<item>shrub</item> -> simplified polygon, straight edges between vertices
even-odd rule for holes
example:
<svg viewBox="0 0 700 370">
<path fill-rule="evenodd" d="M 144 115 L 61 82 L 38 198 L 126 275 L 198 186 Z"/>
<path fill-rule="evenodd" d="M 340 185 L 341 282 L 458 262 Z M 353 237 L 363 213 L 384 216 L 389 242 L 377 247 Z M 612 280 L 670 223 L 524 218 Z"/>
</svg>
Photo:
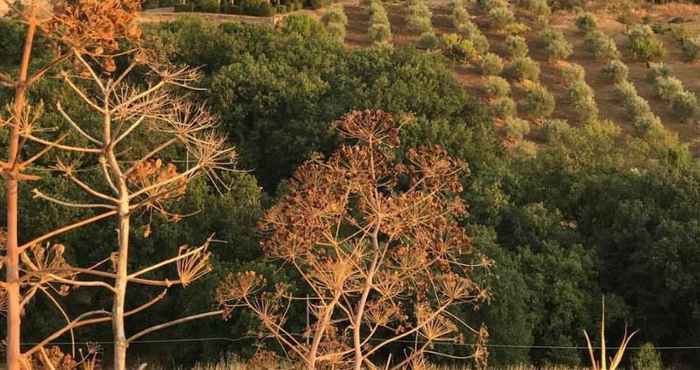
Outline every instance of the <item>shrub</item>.
<svg viewBox="0 0 700 370">
<path fill-rule="evenodd" d="M 660 78 L 667 78 L 671 76 L 671 72 L 668 66 L 663 63 L 652 63 L 649 67 L 646 76 L 647 81 L 652 84 L 656 83 L 656 80 Z"/>
<path fill-rule="evenodd" d="M 684 86 L 682 82 L 678 79 L 674 77 L 661 77 L 656 79 L 656 81 L 654 84 L 656 95 L 661 99 L 665 101 L 670 102 L 674 97 L 676 95 L 684 92 Z"/>
<path fill-rule="evenodd" d="M 504 27 L 502 33 L 509 35 L 520 35 L 530 31 L 530 27 L 525 24 L 521 22 L 512 22 L 510 23 Z"/>
<path fill-rule="evenodd" d="M 663 366 L 660 355 L 655 348 L 653 344 L 649 343 L 644 343 L 640 348 L 635 354 L 632 360 L 633 370 L 662 370 Z"/>
<path fill-rule="evenodd" d="M 522 140 L 530 131 L 530 123 L 526 120 L 515 117 L 510 117 L 506 120 L 505 125 L 506 135 L 508 139 L 515 141 Z"/>
<path fill-rule="evenodd" d="M 546 141 L 548 142 L 552 142 L 558 138 L 561 134 L 569 131 L 570 127 L 569 123 L 565 120 L 561 119 L 548 119 L 543 122 L 542 127 L 543 128 L 542 132 Z"/>
<path fill-rule="evenodd" d="M 575 22 L 578 29 L 582 32 L 587 34 L 592 31 L 597 30 L 597 21 L 595 15 L 587 12 L 582 14 L 577 17 Z"/>
<path fill-rule="evenodd" d="M 523 7 L 538 24 L 543 25 L 547 25 L 552 12 L 547 0 L 525 0 L 523 3 Z"/>
<path fill-rule="evenodd" d="M 389 23 L 379 22 L 375 22 L 370 25 L 368 32 L 368 36 L 375 46 L 386 47 L 391 45 L 392 34 Z"/>
<path fill-rule="evenodd" d="M 340 42 L 342 42 L 345 40 L 346 32 L 346 25 L 340 22 L 330 22 L 324 26 L 329 35 L 330 35 L 334 38 Z"/>
<path fill-rule="evenodd" d="M 475 24 L 470 21 L 468 21 L 461 24 L 458 28 L 458 33 L 462 35 L 466 39 L 470 40 L 479 53 L 484 53 L 488 52 L 490 46 L 487 38 Z"/>
<path fill-rule="evenodd" d="M 700 58 L 700 36 L 697 36 L 693 38 L 688 37 L 682 39 L 678 42 L 680 42 L 681 49 L 686 59 L 691 62 L 696 60 Z"/>
<path fill-rule="evenodd" d="M 647 101 L 638 95 L 628 97 L 624 102 L 626 111 L 633 117 L 639 117 L 651 114 L 653 113 Z"/>
<path fill-rule="evenodd" d="M 511 35 L 506 38 L 505 43 L 506 48 L 508 55 L 512 58 L 519 58 L 528 56 L 529 52 L 528 45 L 524 37 Z"/>
<path fill-rule="evenodd" d="M 485 87 L 487 94 L 492 97 L 506 97 L 511 95 L 511 87 L 508 81 L 500 77 L 496 76 L 490 76 L 487 81 Z"/>
<path fill-rule="evenodd" d="M 662 42 L 656 37 L 652 28 L 647 25 L 635 25 L 627 33 L 628 38 L 626 47 L 627 49 L 633 57 L 639 60 L 647 61 L 664 58 L 666 52 Z"/>
<path fill-rule="evenodd" d="M 490 27 L 497 30 L 499 29 L 503 29 L 510 23 L 514 22 L 515 18 L 514 14 L 510 8 L 506 7 L 495 7 L 488 11 L 488 16 Z"/>
<path fill-rule="evenodd" d="M 453 26 L 458 29 L 463 23 L 470 22 L 470 18 L 469 14 L 462 4 L 459 7 L 455 6 L 452 11 L 452 18 Z"/>
<path fill-rule="evenodd" d="M 489 11 L 495 8 L 501 8 L 508 7 L 509 5 L 508 0 L 479 0 L 479 6 L 483 9 L 487 11 Z"/>
<path fill-rule="evenodd" d="M 492 53 L 488 53 L 482 57 L 479 66 L 481 74 L 488 76 L 495 75 L 499 75 L 502 73 L 504 66 L 502 59 L 496 54 Z"/>
<path fill-rule="evenodd" d="M 500 97 L 490 102 L 490 106 L 492 115 L 497 118 L 502 119 L 506 119 L 513 116 L 517 113 L 517 106 L 514 100 L 510 97 Z"/>
<path fill-rule="evenodd" d="M 626 104 L 632 99 L 638 96 L 638 92 L 634 84 L 629 81 L 621 81 L 615 85 L 615 90 L 620 99 Z"/>
<path fill-rule="evenodd" d="M 432 13 L 426 2 L 422 0 L 412 0 L 409 4 L 407 21 L 409 29 L 415 32 L 421 33 L 426 32 L 432 32 L 432 20 L 431 22 Z"/>
<path fill-rule="evenodd" d="M 431 49 L 437 49 L 440 45 L 440 40 L 434 33 L 430 32 L 426 32 L 421 34 L 416 44 L 417 48 L 426 50 Z"/>
<path fill-rule="evenodd" d="M 694 93 L 687 91 L 683 91 L 675 95 L 674 95 L 671 101 L 671 106 L 673 114 L 676 118 L 683 122 L 687 122 L 691 120 L 696 116 L 698 109 L 698 103 L 696 95 Z"/>
<path fill-rule="evenodd" d="M 570 86 L 574 83 L 578 81 L 585 80 L 586 73 L 584 68 L 580 65 L 575 63 L 570 63 L 563 66 L 560 70 L 562 81 L 565 86 Z"/>
<path fill-rule="evenodd" d="M 538 83 L 532 82 L 524 83 L 525 95 L 525 99 L 522 105 L 523 111 L 524 112 L 534 119 L 539 119 L 549 117 L 554 111 L 556 103 L 553 95 L 548 91 L 546 87 Z"/>
<path fill-rule="evenodd" d="M 550 29 L 546 29 L 539 35 L 544 45 L 545 52 L 550 60 L 559 60 L 568 58 L 573 52 L 572 46 L 561 31 Z"/>
<path fill-rule="evenodd" d="M 332 23 L 339 23 L 346 26 L 348 23 L 348 19 L 343 9 L 342 5 L 334 5 L 327 10 L 321 18 L 321 22 L 325 25 Z"/>
<path fill-rule="evenodd" d="M 275 10 L 270 3 L 264 0 L 242 0 L 239 4 L 238 11 L 243 14 L 246 14 L 256 16 L 271 16 L 274 14 Z"/>
<path fill-rule="evenodd" d="M 441 41 L 441 47 L 446 57 L 452 60 L 462 62 L 466 62 L 474 60 L 478 54 L 478 53 L 471 41 L 463 38 L 457 34 L 452 33 L 443 35 Z"/>
<path fill-rule="evenodd" d="M 528 158 L 532 158 L 536 156 L 538 151 L 538 147 L 536 143 L 528 140 L 519 140 L 512 148 L 513 154 L 517 157 Z"/>
<path fill-rule="evenodd" d="M 625 63 L 618 59 L 610 61 L 602 70 L 603 76 L 614 83 L 618 83 L 627 80 L 629 73 L 629 69 Z"/>
<path fill-rule="evenodd" d="M 601 31 L 595 30 L 586 34 L 584 41 L 584 48 L 596 58 L 602 60 L 619 59 L 621 56 L 615 42 L 612 38 Z"/>
<path fill-rule="evenodd" d="M 520 57 L 512 60 L 508 66 L 505 71 L 507 76 L 514 79 L 521 80 L 525 80 L 538 81 L 540 74 L 540 69 L 539 64 L 535 61 L 528 57 Z"/>
<path fill-rule="evenodd" d="M 584 80 L 579 80 L 570 86 L 567 90 L 567 95 L 570 102 L 574 108 L 576 114 L 582 122 L 592 122 L 598 118 L 598 110 L 594 93 L 590 86 Z"/>
<path fill-rule="evenodd" d="M 653 128 L 658 127 L 662 127 L 662 123 L 659 117 L 650 111 L 641 115 L 633 117 L 633 121 L 632 122 L 633 126 L 638 132 L 645 133 Z"/>
<path fill-rule="evenodd" d="M 201 12 L 217 13 L 220 11 L 219 2 L 218 0 L 195 0 L 194 3 L 194 10 Z"/>
</svg>

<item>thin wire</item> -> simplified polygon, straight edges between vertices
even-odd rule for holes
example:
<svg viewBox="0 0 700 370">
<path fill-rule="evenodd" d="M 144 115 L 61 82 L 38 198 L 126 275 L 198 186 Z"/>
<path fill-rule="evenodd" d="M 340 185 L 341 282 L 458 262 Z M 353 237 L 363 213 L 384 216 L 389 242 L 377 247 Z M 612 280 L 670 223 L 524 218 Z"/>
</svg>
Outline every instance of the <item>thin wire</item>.
<svg viewBox="0 0 700 370">
<path fill-rule="evenodd" d="M 161 339 L 163 340 L 138 340 L 129 343 L 138 344 L 178 343 L 197 342 L 205 342 L 220 341 L 233 343 L 251 339 L 268 339 L 272 337 L 245 336 L 240 338 L 217 337 L 191 338 Z M 490 344 L 486 344 L 486 347 L 491 348 L 531 349 L 560 349 L 587 350 L 589 347 L 579 346 L 557 346 L 535 345 Z M 657 346 L 655 350 L 699 350 L 700 346 Z M 474 344 L 433 341 L 436 344 L 444 344 L 459 347 L 470 347 Z M 75 342 L 75 344 L 83 345 L 92 344 L 114 344 L 114 341 L 88 341 L 86 342 Z M 410 340 L 398 340 L 393 342 L 413 344 L 417 342 Z M 51 342 L 55 345 L 68 345 L 72 342 Z M 389 338 L 372 338 L 373 341 L 384 341 Z M 35 345 L 39 343 L 26 342 L 21 345 Z M 620 347 L 606 347 L 606 349 L 613 350 L 621 348 Z M 641 347 L 625 347 L 628 349 L 641 349 Z M 419 341 L 419 345 L 427 343 Z M 593 347 L 593 349 L 601 349 L 601 347 Z"/>
</svg>

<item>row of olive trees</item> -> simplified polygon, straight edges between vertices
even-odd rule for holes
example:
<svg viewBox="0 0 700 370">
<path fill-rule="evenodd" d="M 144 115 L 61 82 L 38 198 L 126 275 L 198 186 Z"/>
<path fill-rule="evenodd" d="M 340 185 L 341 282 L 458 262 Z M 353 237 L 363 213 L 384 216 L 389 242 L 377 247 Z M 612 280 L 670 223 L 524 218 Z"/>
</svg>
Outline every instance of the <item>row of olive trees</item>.
<svg viewBox="0 0 700 370">
<path fill-rule="evenodd" d="M 14 13 L 27 27 L 17 76 L 0 75 L 2 84 L 15 90 L 14 102 L 2 118 L 2 128 L 8 130 L 8 156 L 0 164 L 6 188 L 7 214 L 4 265 L 7 277 L 2 285 L 7 308 L 7 370 L 29 369 L 37 361 L 50 370 L 54 366 L 45 349 L 51 342 L 68 334 L 74 339 L 74 329 L 101 323 L 112 323 L 114 346 L 114 369 L 125 370 L 129 343 L 157 330 L 199 318 L 222 314 L 220 310 L 167 322 L 128 335 L 124 318 L 140 313 L 162 300 L 170 287 L 187 285 L 210 271 L 208 246 L 211 238 L 198 248 L 180 247 L 176 257 L 130 271 L 138 262 L 129 259 L 132 216 L 139 212 L 154 211 L 173 217 L 167 210 L 168 203 L 185 193 L 189 180 L 204 173 L 217 179 L 216 171 L 231 169 L 234 153 L 214 131 L 217 121 L 203 106 L 192 103 L 178 93 L 178 89 L 188 89 L 200 78 L 197 70 L 165 64 L 143 45 L 136 18 L 141 3 L 135 0 L 97 2 L 56 1 L 52 3 L 25 1 L 8 4 Z M 28 207 L 19 196 L 19 188 L 43 174 L 37 168 L 51 169 L 69 180 L 73 186 L 71 193 L 81 193 L 81 197 L 70 199 L 64 194 L 52 194 L 54 189 L 33 189 L 34 198 L 59 206 L 85 210 L 92 216 L 71 222 L 29 241 L 19 235 L 18 212 Z M 114 253 L 90 267 L 72 267 L 64 257 L 65 247 L 55 241 L 64 234 L 92 224 L 113 219 L 117 225 Z M 58 132 L 48 127 L 42 113 L 49 108 L 29 100 L 28 93 L 47 75 L 56 75 L 82 103 L 87 114 L 74 116 L 58 101 L 54 109 L 64 122 Z M 57 315 L 66 321 L 66 325 L 22 352 L 22 312 L 41 295 L 56 306 Z M 64 310 L 57 295 L 66 295 L 74 288 L 102 289 L 112 296 L 112 312 L 96 309 L 71 317 Z M 126 290 L 132 283 L 163 289 L 149 301 L 136 305 L 127 303 Z M 54 59 L 38 68 L 32 57 L 38 36 L 49 40 L 54 47 Z M 161 280 L 148 278 L 151 272 L 176 265 L 178 278 Z M 137 80 L 131 76 L 138 71 L 141 77 Z M 135 138 L 151 137 L 146 143 Z"/>
</svg>

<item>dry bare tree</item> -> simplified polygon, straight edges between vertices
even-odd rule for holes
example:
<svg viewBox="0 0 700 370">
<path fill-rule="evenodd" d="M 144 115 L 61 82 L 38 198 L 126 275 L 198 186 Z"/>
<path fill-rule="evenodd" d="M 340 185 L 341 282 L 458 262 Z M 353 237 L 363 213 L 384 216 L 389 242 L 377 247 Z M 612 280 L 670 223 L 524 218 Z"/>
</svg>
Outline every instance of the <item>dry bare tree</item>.
<svg viewBox="0 0 700 370">
<path fill-rule="evenodd" d="M 157 212 L 176 220 L 179 216 L 167 212 L 167 203 L 184 195 L 190 179 L 205 174 L 218 183 L 217 170 L 231 170 L 236 154 L 215 131 L 217 120 L 205 107 L 178 96 L 179 90 L 191 88 L 201 76 L 196 69 L 174 66 L 158 61 L 149 50 L 139 46 L 140 31 L 136 21 L 140 0 L 107 0 L 103 1 L 62 1 L 54 3 L 53 12 L 43 23 L 37 20 L 35 6 L 24 17 L 29 27 L 23 62 L 16 84 L 17 90 L 14 108 L 5 123 L 12 130 L 9 161 L 1 162 L 8 190 L 8 221 L 5 264 L 9 272 L 5 287 L 8 299 L 8 369 L 31 368 L 31 357 L 40 356 L 48 362 L 45 347 L 54 340 L 82 326 L 106 322 L 112 323 L 115 346 L 114 369 L 125 370 L 128 343 L 152 332 L 195 319 L 222 314 L 221 310 L 187 317 L 157 325 L 127 336 L 124 318 L 137 314 L 162 300 L 171 286 L 186 286 L 210 271 L 208 246 L 213 240 L 211 236 L 202 246 L 195 248 L 181 246 L 177 256 L 136 271 L 129 271 L 131 217 L 139 212 Z M 92 216 L 67 225 L 19 245 L 17 234 L 17 181 L 33 178 L 20 172 L 52 149 L 74 153 L 81 161 L 67 164 L 58 159 L 53 168 L 67 179 L 90 200 L 68 199 L 41 189 L 33 189 L 35 198 L 66 207 L 92 211 Z M 73 62 L 59 74 L 65 83 L 100 123 L 95 125 L 85 117 L 74 117 L 57 102 L 56 109 L 71 129 L 53 141 L 40 137 L 37 130 L 40 114 L 34 112 L 26 99 L 26 87 L 35 77 L 29 78 L 27 72 L 34 31 L 39 27 L 55 41 L 60 56 L 49 67 L 59 65 L 61 61 Z M 45 244 L 64 233 L 110 218 L 117 221 L 117 241 L 114 253 L 95 265 L 85 268 L 71 267 L 63 258 L 64 246 Z M 19 352 L 21 310 L 38 293 L 44 293 L 56 306 L 67 321 L 66 325 L 24 352 Z M 95 310 L 70 318 L 53 294 L 66 294 L 73 287 L 90 287 L 104 289 L 114 297 L 112 311 Z M 146 303 L 127 311 L 126 292 L 130 283 L 163 288 L 162 292 Z M 150 273 L 174 265 L 179 277 L 172 280 L 148 279 Z M 26 142 L 45 147 L 25 161 L 18 160 L 20 149 Z M 96 182 L 80 177 L 91 171 L 102 179 Z M 95 163 L 94 168 L 82 168 L 82 163 Z M 129 78 L 138 69 L 141 79 Z M 43 68 L 35 75 L 38 80 L 45 72 Z"/>
<path fill-rule="evenodd" d="M 433 344 L 462 341 L 460 325 L 471 331 L 476 339 L 472 356 L 479 364 L 485 362 L 487 354 L 484 344 L 488 336 L 485 328 L 472 328 L 450 310 L 457 305 L 478 305 L 488 298 L 488 292 L 472 279 L 475 269 L 488 268 L 491 262 L 474 248 L 458 220 L 467 210 L 459 195 L 462 190 L 460 178 L 467 170 L 466 164 L 452 158 L 439 146 L 408 151 L 404 157 L 398 158 L 399 126 L 389 114 L 379 111 L 351 112 L 338 123 L 340 134 L 355 144 L 343 146 L 328 159 L 314 158 L 299 168 L 290 183 L 287 195 L 263 217 L 261 228 L 267 236 L 261 246 L 267 256 L 292 266 L 312 293 L 310 297 L 293 297 L 285 285 L 279 284 L 268 290 L 264 278 L 253 272 L 229 274 L 217 289 L 217 299 L 229 315 L 236 308 L 247 308 L 259 317 L 262 326 L 308 369 L 330 368 L 343 369 L 378 369 L 378 355 L 390 345 L 405 343 L 405 356 L 385 365 L 387 369 L 420 368 L 426 354 L 434 354 Z M 297 301 L 307 302 L 312 314 L 304 334 L 291 332 L 287 324 L 289 308 Z"/>
</svg>

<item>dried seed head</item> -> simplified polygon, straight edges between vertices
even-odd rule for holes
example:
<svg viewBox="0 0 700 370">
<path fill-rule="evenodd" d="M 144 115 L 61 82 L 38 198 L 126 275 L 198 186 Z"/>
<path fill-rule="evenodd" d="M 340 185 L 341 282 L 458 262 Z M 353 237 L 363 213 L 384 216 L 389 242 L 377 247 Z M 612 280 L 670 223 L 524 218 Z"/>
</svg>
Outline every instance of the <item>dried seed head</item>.
<svg viewBox="0 0 700 370">
<path fill-rule="evenodd" d="M 211 254 L 208 250 L 208 242 L 202 246 L 193 250 L 188 246 L 181 246 L 179 249 L 179 256 L 185 256 L 177 261 L 177 270 L 181 284 L 185 287 L 201 277 L 212 271 L 212 269 L 209 258 L 210 258 Z"/>
</svg>

